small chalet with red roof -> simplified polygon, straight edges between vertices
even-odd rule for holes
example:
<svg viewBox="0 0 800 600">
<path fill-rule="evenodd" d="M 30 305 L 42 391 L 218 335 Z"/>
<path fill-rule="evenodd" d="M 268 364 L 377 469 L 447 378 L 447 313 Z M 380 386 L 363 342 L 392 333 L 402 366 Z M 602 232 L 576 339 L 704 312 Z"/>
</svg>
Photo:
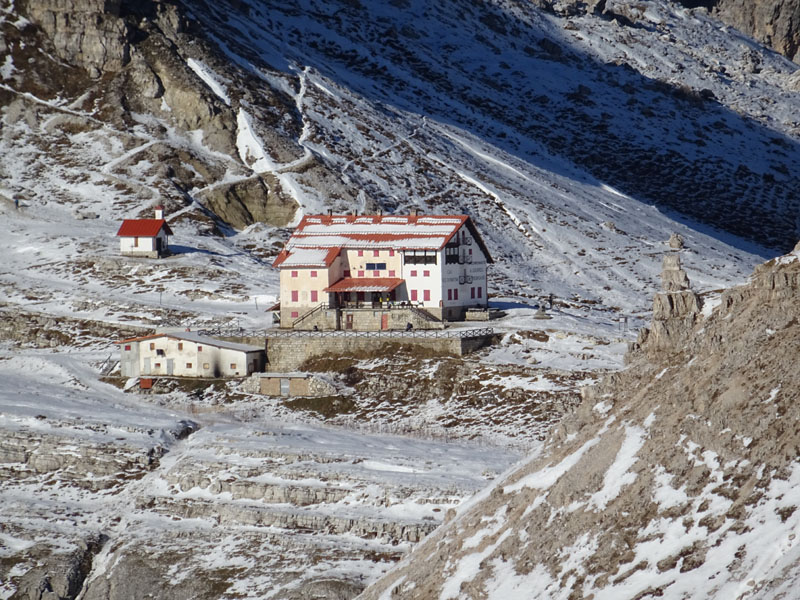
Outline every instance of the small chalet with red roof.
<svg viewBox="0 0 800 600">
<path fill-rule="evenodd" d="M 168 254 L 168 236 L 174 234 L 163 217 L 163 207 L 155 207 L 155 219 L 125 219 L 116 234 L 120 239 L 120 250 L 122 255 L 153 258 L 158 258 Z"/>
<path fill-rule="evenodd" d="M 471 218 L 465 215 L 312 215 L 304 217 L 273 264 L 280 270 L 280 327 L 304 329 L 395 329 L 441 325 L 441 320 L 462 320 L 468 309 L 487 309 L 487 264 L 493 261 Z"/>
</svg>

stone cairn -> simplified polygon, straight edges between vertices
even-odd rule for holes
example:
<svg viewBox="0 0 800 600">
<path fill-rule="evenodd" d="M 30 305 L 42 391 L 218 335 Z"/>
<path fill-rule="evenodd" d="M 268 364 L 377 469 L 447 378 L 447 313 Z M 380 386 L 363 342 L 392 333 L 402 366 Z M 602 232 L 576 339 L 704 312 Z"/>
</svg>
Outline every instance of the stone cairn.
<svg viewBox="0 0 800 600">
<path fill-rule="evenodd" d="M 662 291 L 654 295 L 653 316 L 650 327 L 640 330 L 637 341 L 630 345 L 629 351 L 632 355 L 642 351 L 652 359 L 656 355 L 672 354 L 680 351 L 691 337 L 693 328 L 698 319 L 702 306 L 702 300 L 690 287 L 688 275 L 681 267 L 680 254 L 672 251 L 664 256 L 661 276 L 662 282 Z"/>
</svg>

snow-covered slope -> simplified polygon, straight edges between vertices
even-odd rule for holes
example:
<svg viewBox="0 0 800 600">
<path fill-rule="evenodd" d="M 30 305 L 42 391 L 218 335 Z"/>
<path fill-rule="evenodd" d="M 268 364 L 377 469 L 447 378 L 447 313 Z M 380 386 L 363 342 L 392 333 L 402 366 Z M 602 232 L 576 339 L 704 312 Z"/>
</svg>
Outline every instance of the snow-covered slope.
<svg viewBox="0 0 800 600">
<path fill-rule="evenodd" d="M 504 598 L 732 598 L 795 599 L 800 581 L 799 513 L 800 467 L 797 454 L 798 382 L 796 358 L 800 345 L 797 296 L 800 285 L 800 245 L 797 251 L 758 268 L 749 284 L 725 292 L 718 308 L 696 325 L 687 346 L 658 354 L 652 362 L 641 360 L 588 392 L 576 413 L 563 421 L 540 454 L 459 512 L 458 516 L 424 541 L 401 566 L 364 594 L 362 598 Z"/>
</svg>

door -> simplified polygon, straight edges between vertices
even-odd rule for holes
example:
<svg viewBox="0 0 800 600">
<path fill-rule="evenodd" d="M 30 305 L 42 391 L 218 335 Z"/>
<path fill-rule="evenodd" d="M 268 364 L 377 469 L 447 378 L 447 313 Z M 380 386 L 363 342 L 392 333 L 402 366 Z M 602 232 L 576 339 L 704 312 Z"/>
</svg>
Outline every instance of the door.
<svg viewBox="0 0 800 600">
<path fill-rule="evenodd" d="M 287 378 L 280 378 L 280 392 L 281 396 L 289 396 L 290 392 L 290 380 Z"/>
<path fill-rule="evenodd" d="M 150 375 L 151 373 L 151 363 L 150 358 L 144 358 L 143 361 L 142 370 L 142 374 L 145 375 Z"/>
<path fill-rule="evenodd" d="M 389 317 L 388 313 L 385 313 L 381 315 L 381 329 L 386 331 L 389 327 Z"/>
<path fill-rule="evenodd" d="M 174 371 L 174 359 L 166 359 L 166 363 L 167 375 L 173 375 Z"/>
<path fill-rule="evenodd" d="M 354 329 L 353 328 L 353 314 L 351 313 L 347 313 L 345 317 L 345 329 L 350 330 Z"/>
</svg>

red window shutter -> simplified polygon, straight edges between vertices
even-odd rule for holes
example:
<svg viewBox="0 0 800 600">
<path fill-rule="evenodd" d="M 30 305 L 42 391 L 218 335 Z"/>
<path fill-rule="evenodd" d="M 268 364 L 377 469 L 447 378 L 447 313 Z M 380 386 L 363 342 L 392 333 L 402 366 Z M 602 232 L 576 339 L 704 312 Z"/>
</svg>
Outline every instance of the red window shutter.
<svg viewBox="0 0 800 600">
<path fill-rule="evenodd" d="M 317 276 L 317 271 L 313 271 L 313 269 L 310 273 L 310 275 L 312 278 L 316 278 Z"/>
<path fill-rule="evenodd" d="M 298 271 L 291 271 L 291 277 L 294 278 L 298 277 Z"/>
<path fill-rule="evenodd" d="M 412 277 L 416 277 L 417 275 L 417 271 L 415 270 L 411 270 L 410 272 L 410 276 Z"/>
<path fill-rule="evenodd" d="M 476 288 L 472 287 L 470 289 L 470 295 L 471 299 L 474 299 L 475 297 L 475 289 Z"/>
<path fill-rule="evenodd" d="M 458 292 L 459 290 L 457 288 L 453 290 L 453 298 L 454 300 L 458 300 Z"/>
<path fill-rule="evenodd" d="M 391 277 L 396 277 L 396 271 L 394 270 L 389 270 L 388 272 L 388 276 Z"/>
<path fill-rule="evenodd" d="M 343 277 L 350 277 L 351 275 L 351 271 L 349 270 L 344 270 L 343 273 Z"/>
<path fill-rule="evenodd" d="M 388 252 L 390 257 L 393 257 L 395 255 L 395 251 L 392 249 L 391 248 Z"/>
<path fill-rule="evenodd" d="M 318 300 L 318 292 L 317 290 L 313 290 L 310 292 L 311 296 L 311 302 L 317 302 Z"/>
<path fill-rule="evenodd" d="M 380 253 L 380 251 L 378 250 L 374 250 L 373 252 L 373 256 L 375 257 L 379 257 Z"/>
<path fill-rule="evenodd" d="M 430 290 L 427 290 L 427 289 L 423 291 L 423 301 L 430 301 Z"/>
<path fill-rule="evenodd" d="M 293 318 L 297 318 L 299 316 L 299 312 L 297 311 L 291 311 L 291 317 Z"/>
<path fill-rule="evenodd" d="M 410 292 L 412 301 L 417 301 L 418 299 L 418 293 L 416 289 L 412 289 Z"/>
<path fill-rule="evenodd" d="M 373 277 L 380 277 L 380 271 L 376 270 L 374 270 L 373 273 Z"/>
<path fill-rule="evenodd" d="M 298 290 L 292 290 L 291 293 L 291 301 L 294 302 L 298 302 L 299 300 L 299 294 Z"/>
<path fill-rule="evenodd" d="M 125 351 L 130 351 L 131 349 L 131 345 L 125 345 L 124 348 Z"/>
<path fill-rule="evenodd" d="M 358 271 L 358 276 L 359 278 L 363 278 L 365 275 L 365 271 L 361 270 Z"/>
<path fill-rule="evenodd" d="M 199 352 L 203 351 L 203 347 L 204 346 L 200 345 L 198 347 L 198 352 Z"/>
<path fill-rule="evenodd" d="M 361 257 L 363 256 L 363 250 L 358 250 L 357 253 L 358 256 Z"/>
<path fill-rule="evenodd" d="M 430 275 L 430 271 L 428 270 L 424 270 L 423 272 L 423 276 L 425 277 L 429 277 Z"/>
<path fill-rule="evenodd" d="M 482 298 L 482 287 L 478 287 L 478 298 Z"/>
<path fill-rule="evenodd" d="M 448 289 L 447 292 L 447 297 L 448 301 L 452 300 L 453 299 L 452 297 L 453 293 L 452 295 L 453 290 L 452 289 Z"/>
</svg>

